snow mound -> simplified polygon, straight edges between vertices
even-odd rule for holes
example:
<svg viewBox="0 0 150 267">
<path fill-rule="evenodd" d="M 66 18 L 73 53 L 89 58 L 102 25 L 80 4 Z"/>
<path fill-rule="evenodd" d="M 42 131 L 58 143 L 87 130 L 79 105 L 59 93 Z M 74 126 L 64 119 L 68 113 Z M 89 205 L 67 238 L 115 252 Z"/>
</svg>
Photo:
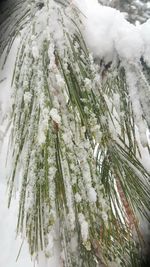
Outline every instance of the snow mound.
<svg viewBox="0 0 150 267">
<path fill-rule="evenodd" d="M 143 24 L 139 26 L 139 30 L 141 34 L 142 38 L 144 42 L 144 51 L 143 55 L 144 59 L 148 66 L 150 66 L 150 19 L 145 23 L 143 23 Z"/>
<path fill-rule="evenodd" d="M 72 1 L 76 7 L 81 11 L 81 17 L 83 25 L 82 32 L 89 50 L 93 53 L 94 57 L 97 57 L 104 60 L 107 63 L 113 60 L 113 59 L 117 53 L 120 59 L 124 59 L 131 62 L 134 61 L 139 60 L 142 55 L 144 58 L 150 65 L 150 34 L 148 34 L 150 31 L 150 20 L 149 20 L 141 26 L 135 26 L 131 24 L 125 19 L 123 14 L 119 11 L 113 8 L 105 6 L 100 5 L 97 0 L 85 0 L 81 1 L 77 0 Z"/>
</svg>

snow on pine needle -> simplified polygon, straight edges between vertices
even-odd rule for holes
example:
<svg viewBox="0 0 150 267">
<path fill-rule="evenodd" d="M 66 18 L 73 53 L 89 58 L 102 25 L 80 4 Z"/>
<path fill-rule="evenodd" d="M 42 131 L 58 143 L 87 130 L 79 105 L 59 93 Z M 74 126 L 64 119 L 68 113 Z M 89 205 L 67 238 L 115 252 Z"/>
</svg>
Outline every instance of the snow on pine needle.
<svg viewBox="0 0 150 267">
<path fill-rule="evenodd" d="M 22 174 L 17 230 L 27 237 L 31 255 L 37 255 L 42 249 L 47 257 L 53 250 L 54 228 L 57 222 L 59 226 L 59 238 L 64 266 L 98 266 L 98 264 L 121 266 L 138 266 L 139 261 L 137 244 L 134 239 L 135 230 L 142 243 L 136 211 L 139 211 L 149 220 L 149 174 L 140 162 L 140 150 L 136 134 L 136 125 L 139 129 L 140 141 L 145 146 L 149 146 L 144 134 L 149 124 L 149 90 L 148 69 L 149 59 L 147 51 L 149 39 L 142 37 L 141 32 L 147 31 L 147 24 L 139 29 L 128 23 L 118 11 L 107 7 L 100 6 L 96 0 L 85 0 L 81 3 L 77 1 L 61 1 L 45 0 L 40 8 L 37 8 L 37 1 L 32 1 L 26 25 L 24 29 L 17 56 L 12 83 L 13 88 L 12 123 L 12 132 L 11 137 L 13 166 L 9 181 L 9 205 L 10 205 L 16 179 L 21 165 Z M 50 246 L 51 252 L 47 253 Z"/>
</svg>

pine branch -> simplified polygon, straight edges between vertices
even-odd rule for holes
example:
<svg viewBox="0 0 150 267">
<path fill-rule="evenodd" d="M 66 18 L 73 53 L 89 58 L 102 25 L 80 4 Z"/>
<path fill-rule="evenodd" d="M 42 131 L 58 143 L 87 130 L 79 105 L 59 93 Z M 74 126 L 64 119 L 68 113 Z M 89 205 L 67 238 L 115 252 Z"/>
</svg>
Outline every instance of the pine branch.
<svg viewBox="0 0 150 267">
<path fill-rule="evenodd" d="M 18 175 L 18 169 L 21 162 L 23 170 L 20 194 L 20 200 L 17 232 L 25 233 L 29 243 L 31 255 L 42 250 L 48 255 L 49 237 L 58 218 L 61 246 L 65 257 L 64 266 L 95 266 L 99 261 L 109 267 L 114 260 L 119 266 L 140 266 L 137 245 L 134 239 L 133 226 L 140 237 L 137 218 L 137 209 L 149 220 L 149 174 L 144 168 L 138 159 L 140 151 L 136 134 L 136 124 L 134 110 L 127 81 L 127 72 L 124 66 L 120 67 L 111 66 L 104 79 L 100 76 L 101 70 L 92 57 L 87 48 L 80 30 L 80 18 L 77 10 L 72 6 L 69 17 L 62 6 L 50 1 L 37 12 L 37 6 L 33 4 L 32 14 L 28 19 L 19 48 L 12 83 L 14 88 L 13 97 L 12 141 L 13 145 L 12 156 L 14 163 L 12 172 L 9 182 L 10 193 L 9 198 L 9 206 L 12 198 L 15 179 Z M 76 241 L 77 245 L 75 250 L 71 247 L 72 239 Z M 22 16 L 23 20 L 15 32 L 27 22 Z M 71 32 L 67 25 L 71 25 Z M 11 48 L 8 44 L 7 52 Z M 10 45 L 13 40 L 9 38 Z M 112 98 L 118 100 L 112 102 Z"/>
</svg>

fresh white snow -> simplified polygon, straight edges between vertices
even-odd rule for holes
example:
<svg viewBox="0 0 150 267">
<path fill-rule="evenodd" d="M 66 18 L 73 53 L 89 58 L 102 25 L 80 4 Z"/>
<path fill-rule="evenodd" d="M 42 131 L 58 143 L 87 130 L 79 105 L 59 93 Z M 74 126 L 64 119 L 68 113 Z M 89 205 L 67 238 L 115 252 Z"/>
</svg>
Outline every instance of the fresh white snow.
<svg viewBox="0 0 150 267">
<path fill-rule="evenodd" d="M 9 172 L 10 165 L 9 162 L 6 164 L 7 153 L 10 134 L 10 130 L 5 134 L 9 120 L 9 115 L 11 108 L 11 82 L 14 66 L 17 51 L 17 47 L 19 43 L 19 38 L 17 38 L 14 43 L 4 68 L 0 73 L 0 105 L 1 109 L 0 120 L 0 131 L 1 135 L 0 146 L 0 266 L 11 267 L 25 267 L 23 266 L 33 267 L 33 263 L 29 255 L 28 246 L 25 240 L 24 240 L 20 255 L 17 261 L 16 261 L 22 242 L 22 238 L 20 237 L 16 238 L 16 232 L 17 218 L 18 210 L 19 198 L 18 194 L 13 198 L 10 209 L 8 209 L 8 202 L 7 181 L 6 179 Z M 0 60 L 0 68 L 2 68 L 3 60 L 3 56 Z"/>
<path fill-rule="evenodd" d="M 84 1 L 77 0 L 73 0 L 74 5 L 78 7 L 81 12 L 81 16 L 83 24 L 82 32 L 86 41 L 87 45 L 92 52 L 94 56 L 104 60 L 107 63 L 113 60 L 116 54 L 121 58 L 119 59 L 125 59 L 132 62 L 132 61 L 139 60 L 142 55 L 143 55 L 148 64 L 149 63 L 150 57 L 149 49 L 150 45 L 150 20 L 140 26 L 135 26 L 128 22 L 120 11 L 110 7 L 100 5 L 97 0 L 82 0 Z"/>
</svg>

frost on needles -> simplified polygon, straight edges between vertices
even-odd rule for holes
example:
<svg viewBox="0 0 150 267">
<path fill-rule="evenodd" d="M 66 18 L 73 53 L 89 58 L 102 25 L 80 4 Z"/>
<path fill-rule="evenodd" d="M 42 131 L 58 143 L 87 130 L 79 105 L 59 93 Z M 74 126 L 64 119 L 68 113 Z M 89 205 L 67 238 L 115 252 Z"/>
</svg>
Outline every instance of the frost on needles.
<svg viewBox="0 0 150 267">
<path fill-rule="evenodd" d="M 38 259 L 40 251 L 44 252 L 46 257 L 52 257 L 56 234 L 61 247 L 61 260 L 64 266 L 70 267 L 97 266 L 140 266 L 140 254 L 142 250 L 142 241 L 139 224 L 139 213 L 149 221 L 149 181 L 150 177 L 148 171 L 141 162 L 141 146 L 149 148 L 146 132 L 150 125 L 149 109 L 150 105 L 150 81 L 149 77 L 150 65 L 150 39 L 148 33 L 150 29 L 150 20 L 137 27 L 127 22 L 119 11 L 98 4 L 97 0 L 84 0 L 62 1 L 44 0 L 42 5 L 39 9 L 35 0 L 28 5 L 28 16 L 24 18 L 26 22 L 23 28 L 15 66 L 12 84 L 13 91 L 12 96 L 13 102 L 12 109 L 11 156 L 13 160 L 12 172 L 9 181 L 9 206 L 13 194 L 15 181 L 21 169 L 20 203 L 18 217 L 17 232 L 25 235 L 28 241 L 31 255 Z"/>
</svg>

